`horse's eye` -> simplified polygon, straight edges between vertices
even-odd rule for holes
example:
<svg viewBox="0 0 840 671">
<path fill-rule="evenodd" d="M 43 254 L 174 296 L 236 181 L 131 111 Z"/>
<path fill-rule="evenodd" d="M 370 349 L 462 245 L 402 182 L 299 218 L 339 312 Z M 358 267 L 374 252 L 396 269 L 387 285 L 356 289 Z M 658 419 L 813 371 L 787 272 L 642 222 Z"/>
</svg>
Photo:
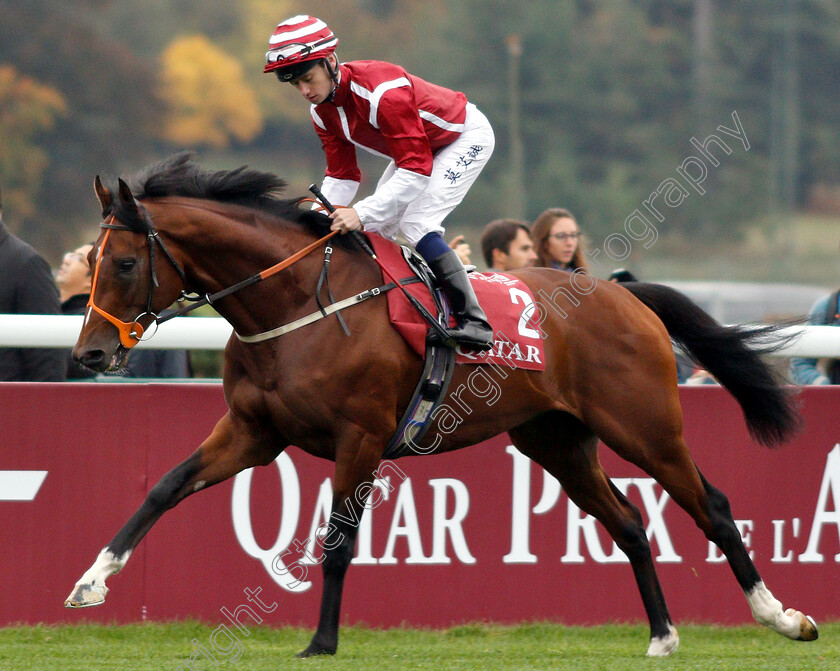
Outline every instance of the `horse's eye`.
<svg viewBox="0 0 840 671">
<path fill-rule="evenodd" d="M 118 259 L 116 263 L 118 273 L 126 273 L 131 271 L 134 267 L 136 263 L 136 259 L 130 258 Z"/>
</svg>

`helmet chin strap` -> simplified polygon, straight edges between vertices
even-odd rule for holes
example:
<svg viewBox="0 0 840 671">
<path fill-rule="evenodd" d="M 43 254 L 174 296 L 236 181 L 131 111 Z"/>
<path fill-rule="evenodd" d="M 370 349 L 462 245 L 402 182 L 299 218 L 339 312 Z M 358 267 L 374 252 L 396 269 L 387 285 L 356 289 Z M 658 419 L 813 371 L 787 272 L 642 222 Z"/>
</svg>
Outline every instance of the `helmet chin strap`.
<svg viewBox="0 0 840 671">
<path fill-rule="evenodd" d="M 324 102 L 332 101 L 336 93 L 339 84 L 340 72 L 337 56 L 335 56 L 336 60 L 336 66 L 334 69 L 331 65 L 329 57 L 323 59 L 323 65 L 330 76 L 334 84 L 331 92 Z"/>
</svg>

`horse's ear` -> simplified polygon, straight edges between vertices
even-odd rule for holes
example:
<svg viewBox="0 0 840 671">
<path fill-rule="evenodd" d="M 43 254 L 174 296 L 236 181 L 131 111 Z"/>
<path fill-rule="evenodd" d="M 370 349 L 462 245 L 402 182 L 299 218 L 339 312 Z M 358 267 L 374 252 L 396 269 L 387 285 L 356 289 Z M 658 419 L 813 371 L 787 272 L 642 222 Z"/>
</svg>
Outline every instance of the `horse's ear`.
<svg viewBox="0 0 840 671">
<path fill-rule="evenodd" d="M 121 177 L 118 180 L 118 192 L 120 200 L 126 205 L 133 204 L 134 202 L 134 197 L 125 181 Z"/>
<path fill-rule="evenodd" d="M 112 207 L 113 201 L 113 197 L 111 193 L 101 182 L 99 175 L 96 175 L 94 185 L 95 192 L 102 208 L 102 216 L 105 217 Z"/>
<path fill-rule="evenodd" d="M 129 187 L 123 179 L 119 177 L 118 182 L 118 194 L 122 205 L 126 210 L 128 212 L 134 214 L 142 221 L 143 219 L 139 209 L 138 204 Z"/>
</svg>

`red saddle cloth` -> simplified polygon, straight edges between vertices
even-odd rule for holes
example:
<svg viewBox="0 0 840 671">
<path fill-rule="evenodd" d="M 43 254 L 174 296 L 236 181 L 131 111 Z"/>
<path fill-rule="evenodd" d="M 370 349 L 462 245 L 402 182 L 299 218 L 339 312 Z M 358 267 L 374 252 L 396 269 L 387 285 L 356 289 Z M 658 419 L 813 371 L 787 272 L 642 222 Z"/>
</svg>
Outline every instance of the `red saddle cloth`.
<svg viewBox="0 0 840 671">
<path fill-rule="evenodd" d="M 512 275 L 501 273 L 481 273 L 471 272 L 469 276 L 479 302 L 486 314 L 493 330 L 495 342 L 492 350 L 487 352 L 464 352 L 457 349 L 456 364 L 477 364 L 490 363 L 515 368 L 540 371 L 545 369 L 544 346 L 537 320 L 533 319 L 534 311 L 534 299 L 529 287 Z M 428 325 L 398 288 L 387 292 L 390 319 L 396 329 L 420 356 L 424 356 Z M 396 279 L 401 280 L 414 276 L 398 245 L 376 234 L 366 233 L 380 261 Z M 437 316 L 437 308 L 425 284 L 415 283 L 404 287 L 431 313 Z M 383 276 L 383 283 L 391 282 L 389 277 Z"/>
</svg>

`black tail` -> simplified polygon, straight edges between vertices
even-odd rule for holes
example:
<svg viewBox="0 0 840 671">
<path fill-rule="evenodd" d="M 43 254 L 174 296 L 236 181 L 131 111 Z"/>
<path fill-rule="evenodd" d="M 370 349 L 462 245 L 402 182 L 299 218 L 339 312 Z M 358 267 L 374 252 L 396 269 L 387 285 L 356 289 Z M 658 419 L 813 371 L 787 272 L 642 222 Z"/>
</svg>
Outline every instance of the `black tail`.
<svg viewBox="0 0 840 671">
<path fill-rule="evenodd" d="M 733 395 L 741 407 L 751 436 L 760 443 L 770 446 L 780 444 L 798 430 L 801 421 L 792 388 L 785 386 L 761 356 L 779 350 L 799 336 L 778 333 L 785 325 L 755 326 L 725 326 L 720 324 L 687 297 L 670 287 L 648 283 L 629 282 L 621 284 L 659 317 L 670 335 L 695 361 L 715 377 L 719 383 Z"/>
</svg>

